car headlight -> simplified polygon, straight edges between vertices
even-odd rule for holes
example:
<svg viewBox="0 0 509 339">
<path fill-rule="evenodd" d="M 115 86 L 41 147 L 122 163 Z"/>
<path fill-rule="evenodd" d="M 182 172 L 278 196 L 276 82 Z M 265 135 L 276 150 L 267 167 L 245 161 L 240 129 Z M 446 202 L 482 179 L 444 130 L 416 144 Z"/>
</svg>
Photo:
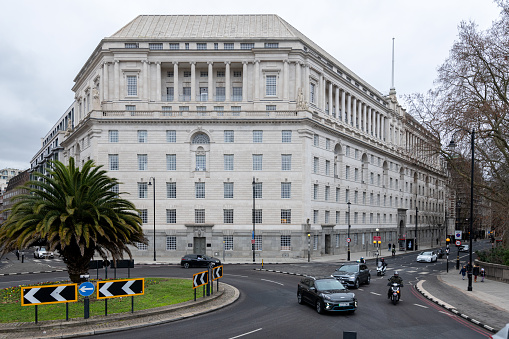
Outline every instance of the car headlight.
<svg viewBox="0 0 509 339">
<path fill-rule="evenodd" d="M 353 280 L 357 277 L 354 276 L 350 276 L 347 278 Z"/>
<path fill-rule="evenodd" d="M 321 293 L 323 294 L 320 294 L 321 297 L 326 300 L 331 300 L 331 297 L 329 295 L 325 294 Z"/>
</svg>

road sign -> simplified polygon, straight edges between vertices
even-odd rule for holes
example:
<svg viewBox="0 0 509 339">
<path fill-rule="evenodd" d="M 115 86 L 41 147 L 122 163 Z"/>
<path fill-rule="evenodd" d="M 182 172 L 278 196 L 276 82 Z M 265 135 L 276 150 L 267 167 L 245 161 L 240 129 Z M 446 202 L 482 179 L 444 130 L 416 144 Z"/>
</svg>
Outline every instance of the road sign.
<svg viewBox="0 0 509 339">
<path fill-rule="evenodd" d="M 346 240 L 348 243 L 351 242 L 351 238 L 347 238 Z"/>
<path fill-rule="evenodd" d="M 381 236 L 373 236 L 373 241 L 381 241 Z"/>
<path fill-rule="evenodd" d="M 76 302 L 78 297 L 77 284 L 61 284 L 57 285 L 49 285 L 37 286 L 21 287 L 21 305 L 24 306 L 59 303 L 70 302 Z"/>
<path fill-rule="evenodd" d="M 462 237 L 462 231 L 456 230 L 455 233 L 455 239 L 461 239 Z"/>
<path fill-rule="evenodd" d="M 252 239 L 251 242 L 251 244 L 255 244 L 255 239 Z"/>
<path fill-rule="evenodd" d="M 95 289 L 94 285 L 92 283 L 88 282 L 85 282 L 81 284 L 78 289 L 79 293 L 83 296 L 88 296 L 92 295 Z"/>
<path fill-rule="evenodd" d="M 209 279 L 208 276 L 208 271 L 202 271 L 204 272 L 200 272 L 193 275 L 193 289 L 194 289 L 200 286 L 207 284 Z"/>
<path fill-rule="evenodd" d="M 457 245 L 455 246 L 460 246 L 461 245 L 461 241 L 460 240 L 456 240 L 455 244 Z"/>
<path fill-rule="evenodd" d="M 212 273 L 212 279 L 213 281 L 223 277 L 223 266 L 221 265 L 222 266 L 217 266 L 213 268 Z"/>
<path fill-rule="evenodd" d="M 144 295 L 144 278 L 137 278 L 135 279 L 124 279 L 120 280 L 100 281 L 97 282 L 97 299 L 102 299 L 120 297 L 140 295 Z"/>
</svg>

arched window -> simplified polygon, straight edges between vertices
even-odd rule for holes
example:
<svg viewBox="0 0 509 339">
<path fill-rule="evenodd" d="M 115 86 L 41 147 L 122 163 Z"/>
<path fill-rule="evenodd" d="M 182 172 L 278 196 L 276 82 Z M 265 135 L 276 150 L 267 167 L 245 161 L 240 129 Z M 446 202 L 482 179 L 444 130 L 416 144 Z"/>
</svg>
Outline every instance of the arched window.
<svg viewBox="0 0 509 339">
<path fill-rule="evenodd" d="M 208 144 L 210 143 L 210 139 L 209 138 L 206 134 L 202 133 L 198 133 L 200 134 L 197 134 L 193 137 L 192 142 L 194 144 Z"/>
</svg>

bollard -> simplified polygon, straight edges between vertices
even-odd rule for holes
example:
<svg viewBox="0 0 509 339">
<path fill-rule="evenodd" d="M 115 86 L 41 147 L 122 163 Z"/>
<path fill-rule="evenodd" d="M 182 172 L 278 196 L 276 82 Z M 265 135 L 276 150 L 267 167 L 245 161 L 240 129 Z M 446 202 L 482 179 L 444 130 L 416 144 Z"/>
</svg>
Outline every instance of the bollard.
<svg viewBox="0 0 509 339">
<path fill-rule="evenodd" d="M 357 332 L 343 331 L 343 339 L 356 339 L 357 337 Z"/>
<path fill-rule="evenodd" d="M 21 258 L 21 263 L 24 263 L 24 253 L 22 253 Z"/>
</svg>

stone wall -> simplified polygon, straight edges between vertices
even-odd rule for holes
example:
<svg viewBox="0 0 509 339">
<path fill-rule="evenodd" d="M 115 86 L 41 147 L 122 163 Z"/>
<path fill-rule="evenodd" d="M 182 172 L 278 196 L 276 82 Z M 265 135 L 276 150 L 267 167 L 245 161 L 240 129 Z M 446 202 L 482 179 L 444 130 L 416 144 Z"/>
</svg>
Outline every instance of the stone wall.
<svg viewBox="0 0 509 339">
<path fill-rule="evenodd" d="M 486 274 L 486 278 L 487 278 L 507 283 L 509 283 L 509 266 L 502 265 L 498 264 L 494 264 L 480 261 L 479 260 L 475 260 L 475 264 L 479 265 L 480 267 L 485 269 Z"/>
</svg>

